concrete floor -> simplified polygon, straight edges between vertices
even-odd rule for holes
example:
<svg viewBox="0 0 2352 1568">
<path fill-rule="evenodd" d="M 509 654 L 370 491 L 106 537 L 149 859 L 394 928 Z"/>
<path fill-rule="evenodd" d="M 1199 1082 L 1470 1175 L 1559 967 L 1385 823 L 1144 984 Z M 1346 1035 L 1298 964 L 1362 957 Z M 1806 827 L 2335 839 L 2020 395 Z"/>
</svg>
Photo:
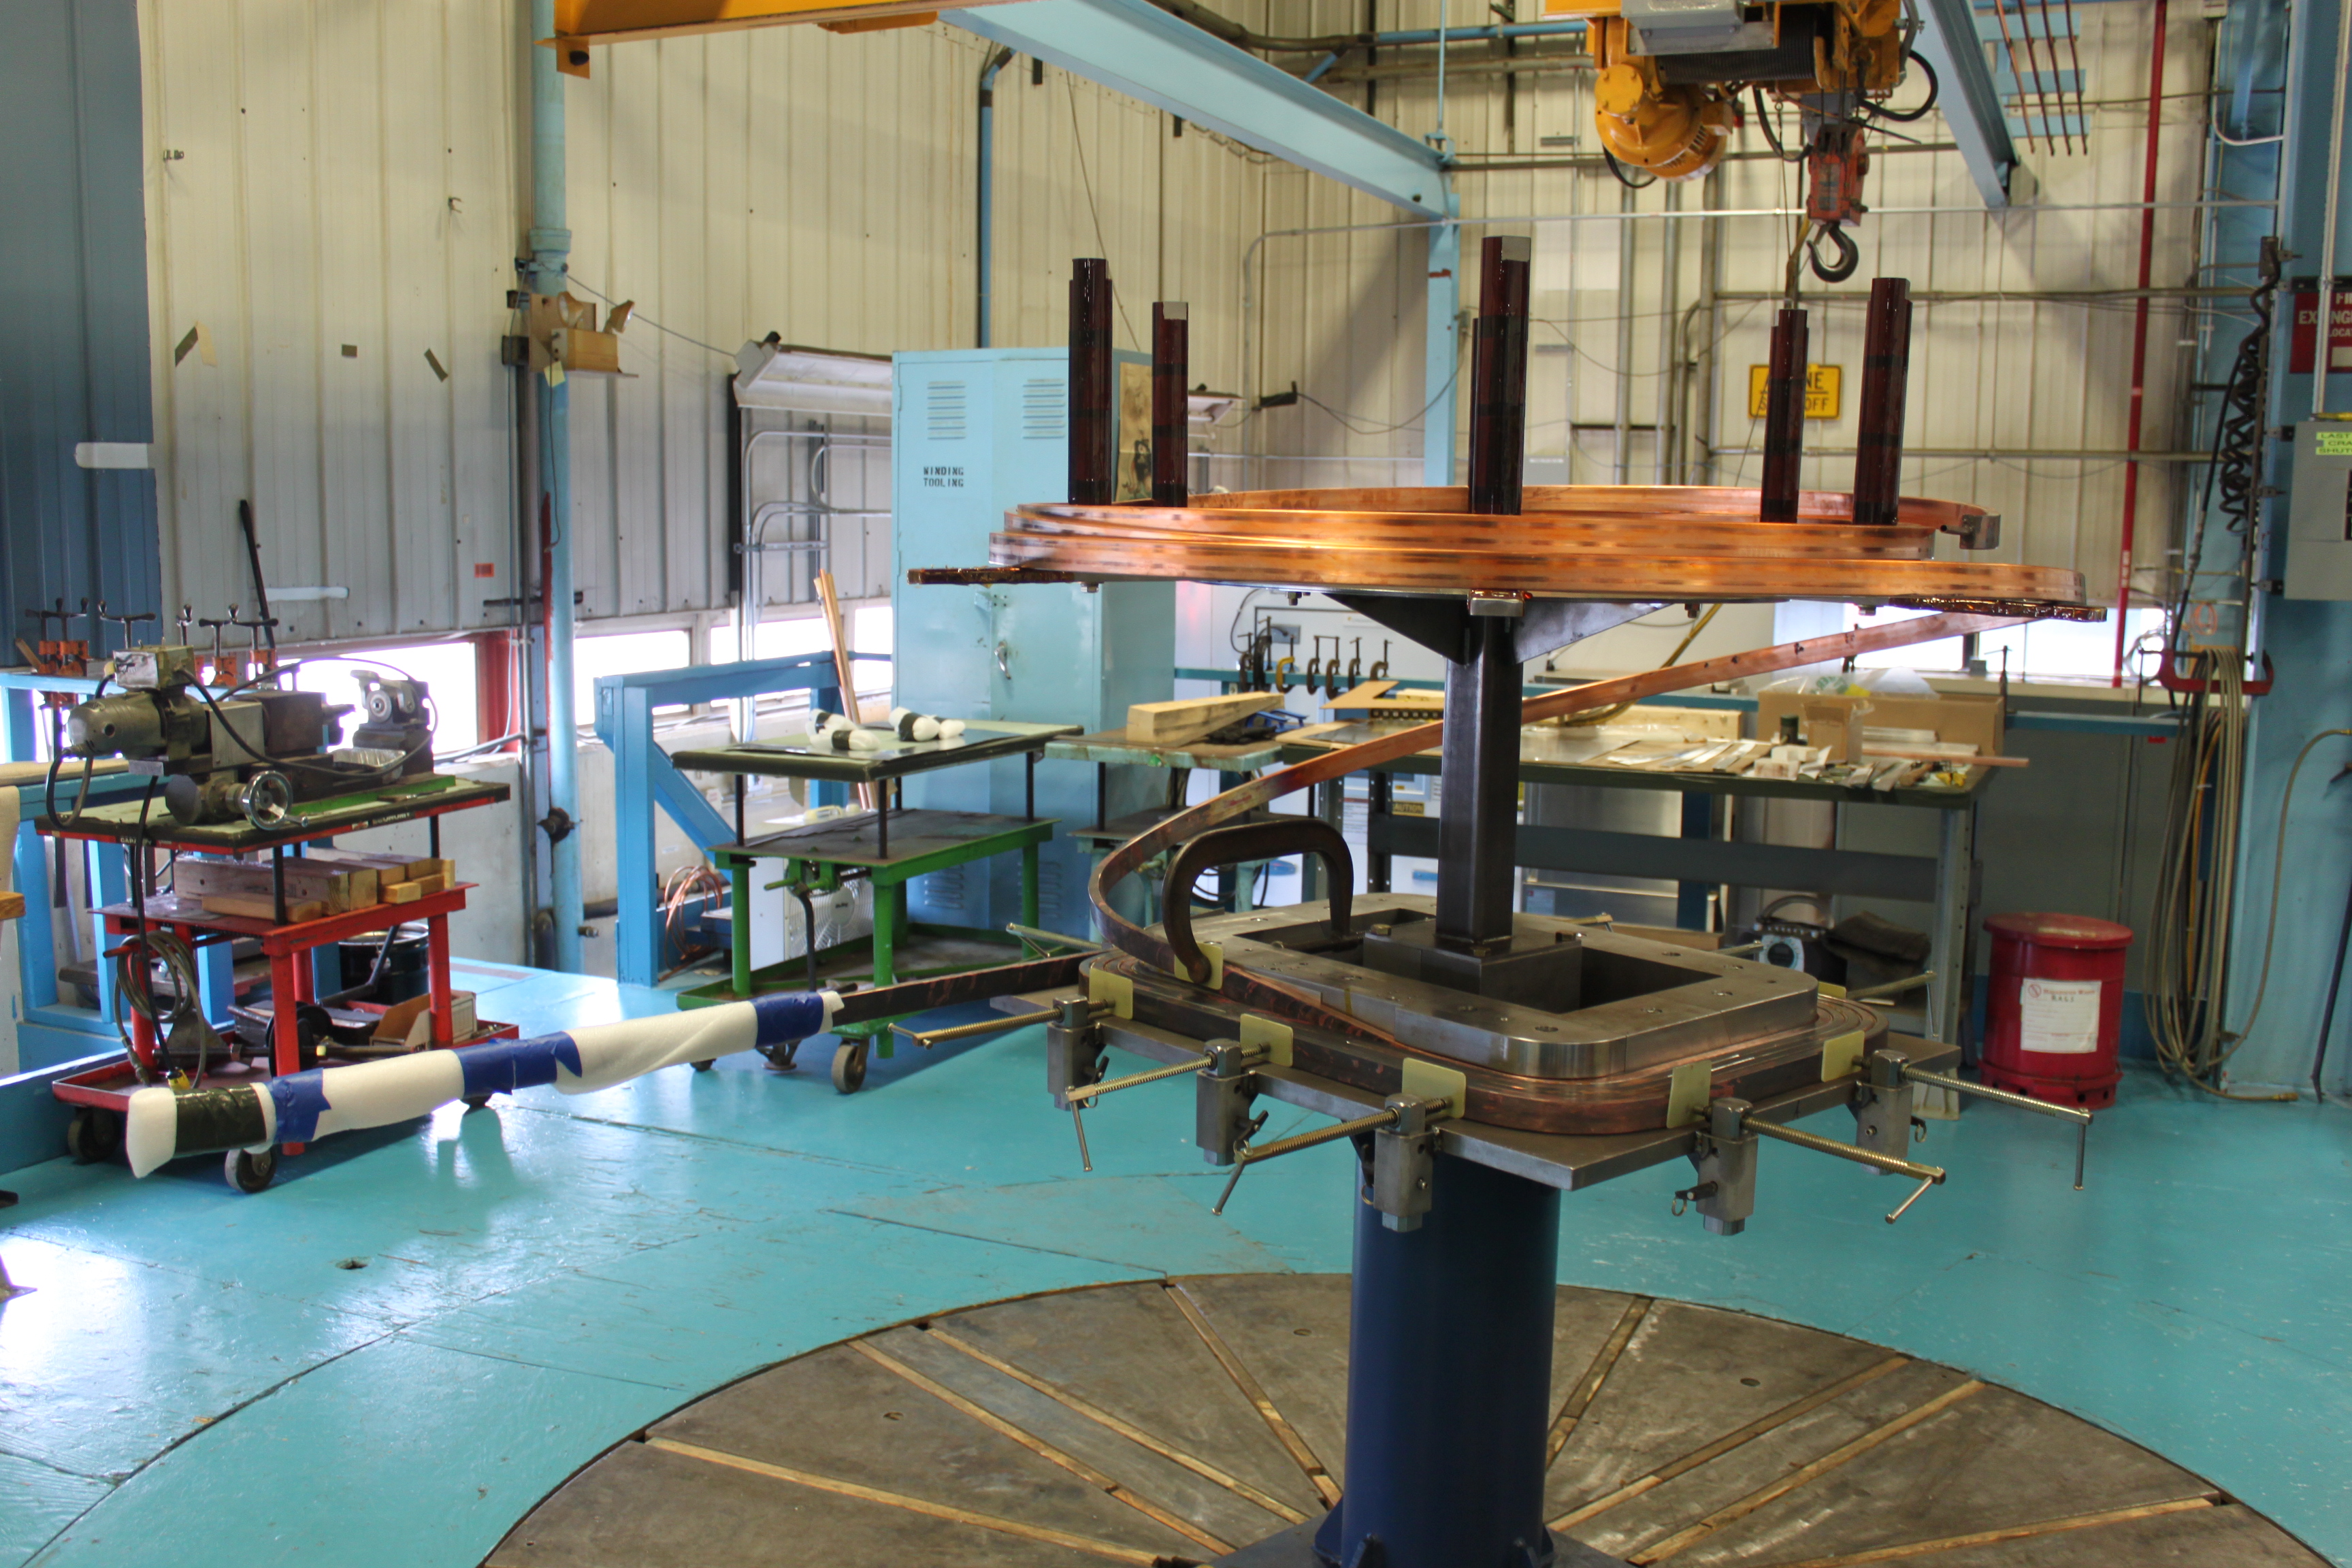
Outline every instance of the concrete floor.
<svg viewBox="0 0 2352 1568">
<path fill-rule="evenodd" d="M 300 1563 L 470 1568 L 545 1494 L 608 1446 L 715 1386 L 808 1349 L 911 1316 L 1027 1292 L 1173 1274 L 1346 1268 L 1349 1156 L 1334 1145 L 1254 1171 L 1222 1221 L 1208 1215 L 1219 1181 L 1191 1149 L 1188 1089 L 1178 1081 L 1122 1095 L 1088 1118 L 1097 1172 L 1080 1175 L 1068 1127 L 1042 1100 L 1042 1037 L 1034 1031 L 876 1065 L 862 1094 L 835 1096 L 819 1051 L 782 1076 L 749 1056 L 572 1100 L 541 1089 L 486 1112 L 329 1141 L 255 1198 L 233 1194 L 212 1160 L 189 1160 L 139 1184 L 120 1167 L 46 1163 L 6 1178 L 24 1202 L 0 1216 L 0 1254 L 26 1294 L 0 1308 L 0 1566 L 170 1562 L 177 1568 Z M 2352 1114 L 2338 1106 L 2221 1106 L 2137 1074 L 2094 1134 L 2089 1192 L 2070 1191 L 2071 1142 L 2053 1124 L 1991 1108 L 1935 1129 L 1926 1152 L 1956 1173 L 1894 1228 L 1880 1221 L 1892 1186 L 1844 1164 L 1771 1148 L 1748 1234 L 1720 1241 L 1666 1211 L 1684 1168 L 1662 1168 L 1567 1201 L 1563 1281 L 1740 1308 L 1935 1358 L 2086 1416 L 2211 1479 L 2338 1563 L 2352 1563 L 2352 1500 L 2340 1459 L 2352 1442 Z M 667 1006 L 662 994 L 583 978 L 475 968 L 483 1014 L 547 1029 Z M 1277 1109 L 1275 1134 L 1317 1120 Z"/>
</svg>

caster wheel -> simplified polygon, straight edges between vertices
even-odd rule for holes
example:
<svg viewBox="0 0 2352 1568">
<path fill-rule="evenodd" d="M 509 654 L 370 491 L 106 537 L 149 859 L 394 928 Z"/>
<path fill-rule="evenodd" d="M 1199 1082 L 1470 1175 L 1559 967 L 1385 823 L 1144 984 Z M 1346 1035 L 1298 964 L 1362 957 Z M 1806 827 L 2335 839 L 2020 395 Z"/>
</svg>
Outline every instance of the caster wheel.
<svg viewBox="0 0 2352 1568">
<path fill-rule="evenodd" d="M 843 1044 L 837 1048 L 832 1068 L 832 1079 L 836 1090 L 844 1095 L 855 1093 L 865 1082 L 867 1062 L 867 1047 L 862 1042 Z"/>
<path fill-rule="evenodd" d="M 461 1097 L 467 1112 L 483 1110 L 488 1106 L 491 1097 L 488 1093 Z"/>
<path fill-rule="evenodd" d="M 96 1163 L 111 1159 L 120 1151 L 121 1137 L 121 1120 L 115 1113 L 86 1106 L 76 1108 L 69 1121 L 67 1139 L 67 1151 L 78 1164 Z"/>
<path fill-rule="evenodd" d="M 780 1070 L 792 1070 L 796 1065 L 796 1056 L 801 1041 L 795 1040 L 775 1046 L 757 1047 L 771 1066 Z"/>
<path fill-rule="evenodd" d="M 694 1071 L 698 1073 L 707 1073 L 713 1070 L 715 1066 L 715 1058 L 692 1061 L 691 1065 Z"/>
<path fill-rule="evenodd" d="M 256 1194 L 268 1186 L 274 1179 L 278 1160 L 277 1152 L 273 1149 L 257 1153 L 246 1151 L 232 1151 L 225 1159 L 225 1175 L 229 1184 L 242 1194 Z"/>
</svg>

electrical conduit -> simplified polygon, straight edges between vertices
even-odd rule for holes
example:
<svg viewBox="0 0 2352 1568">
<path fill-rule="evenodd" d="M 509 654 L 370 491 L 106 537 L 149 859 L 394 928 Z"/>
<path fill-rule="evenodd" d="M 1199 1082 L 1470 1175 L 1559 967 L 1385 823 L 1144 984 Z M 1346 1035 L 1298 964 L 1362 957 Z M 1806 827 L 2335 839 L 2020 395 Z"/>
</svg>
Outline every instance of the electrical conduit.
<svg viewBox="0 0 2352 1568">
<path fill-rule="evenodd" d="M 558 971 L 577 972 L 581 966 L 581 929 L 584 916 L 577 823 L 579 807 L 570 447 L 568 382 L 541 383 L 543 465 L 546 472 L 547 542 L 542 587 L 545 636 L 549 811 L 561 834 L 551 833 L 549 849 L 553 909 L 550 962 Z M 532 89 L 533 226 L 530 234 L 531 289 L 543 295 L 563 291 L 571 236 L 566 224 L 565 88 L 554 51 L 533 44 L 530 49 Z M 532 0 L 532 39 L 555 36 L 554 0 Z"/>
</svg>

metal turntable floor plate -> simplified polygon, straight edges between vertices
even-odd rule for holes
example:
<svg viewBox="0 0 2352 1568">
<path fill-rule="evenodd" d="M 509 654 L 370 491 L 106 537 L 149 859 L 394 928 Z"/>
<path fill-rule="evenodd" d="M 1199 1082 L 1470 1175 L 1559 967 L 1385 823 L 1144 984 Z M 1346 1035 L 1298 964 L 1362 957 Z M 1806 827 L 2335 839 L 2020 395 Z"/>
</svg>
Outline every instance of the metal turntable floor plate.
<svg viewBox="0 0 2352 1568">
<path fill-rule="evenodd" d="M 488 1568 L 897 1568 L 908 1563 L 1039 1568 L 1213 1562 L 1318 1518 L 1343 1479 L 1348 1279 L 1266 1273 L 1107 1286 L 1000 1302 L 888 1329 L 789 1361 L 697 1400 L 605 1454 L 541 1502 L 488 1558 Z M 1554 1453 L 1546 1503 L 1557 1534 L 1629 1563 L 1824 1568 L 1891 1561 L 1929 1568 L 2084 1568 L 2126 1562 L 2216 1568 L 2321 1568 L 2324 1559 L 2196 1476 L 2055 1407 L 1854 1339 L 1690 1303 L 1563 1287 L 1558 1296 L 1552 1393 Z"/>
</svg>

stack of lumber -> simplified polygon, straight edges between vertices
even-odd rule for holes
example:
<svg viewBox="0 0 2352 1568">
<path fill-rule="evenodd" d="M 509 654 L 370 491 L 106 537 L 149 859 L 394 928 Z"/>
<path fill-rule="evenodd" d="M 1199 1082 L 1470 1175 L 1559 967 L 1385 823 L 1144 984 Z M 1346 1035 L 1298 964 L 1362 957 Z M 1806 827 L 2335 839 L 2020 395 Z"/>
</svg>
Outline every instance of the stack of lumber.
<svg viewBox="0 0 2352 1568">
<path fill-rule="evenodd" d="M 446 858 L 313 848 L 306 858 L 331 865 L 372 869 L 377 877 L 379 902 L 397 905 L 414 902 L 425 896 L 445 891 L 457 881 L 453 861 Z"/>
<path fill-rule="evenodd" d="M 1128 712 L 1127 739 L 1132 743 L 1180 747 L 1199 741 L 1256 712 L 1279 705 L 1281 695 L 1274 692 L 1252 692 L 1130 705 Z"/>
<path fill-rule="evenodd" d="M 303 857 L 289 857 L 283 862 L 288 921 L 302 921 L 383 904 L 403 905 L 445 889 L 455 882 L 454 863 L 442 858 L 369 854 L 333 849 L 312 849 Z M 196 899 L 207 913 L 275 921 L 277 913 L 272 866 L 265 861 L 244 861 L 183 855 L 174 865 L 173 888 L 177 896 Z"/>
</svg>

